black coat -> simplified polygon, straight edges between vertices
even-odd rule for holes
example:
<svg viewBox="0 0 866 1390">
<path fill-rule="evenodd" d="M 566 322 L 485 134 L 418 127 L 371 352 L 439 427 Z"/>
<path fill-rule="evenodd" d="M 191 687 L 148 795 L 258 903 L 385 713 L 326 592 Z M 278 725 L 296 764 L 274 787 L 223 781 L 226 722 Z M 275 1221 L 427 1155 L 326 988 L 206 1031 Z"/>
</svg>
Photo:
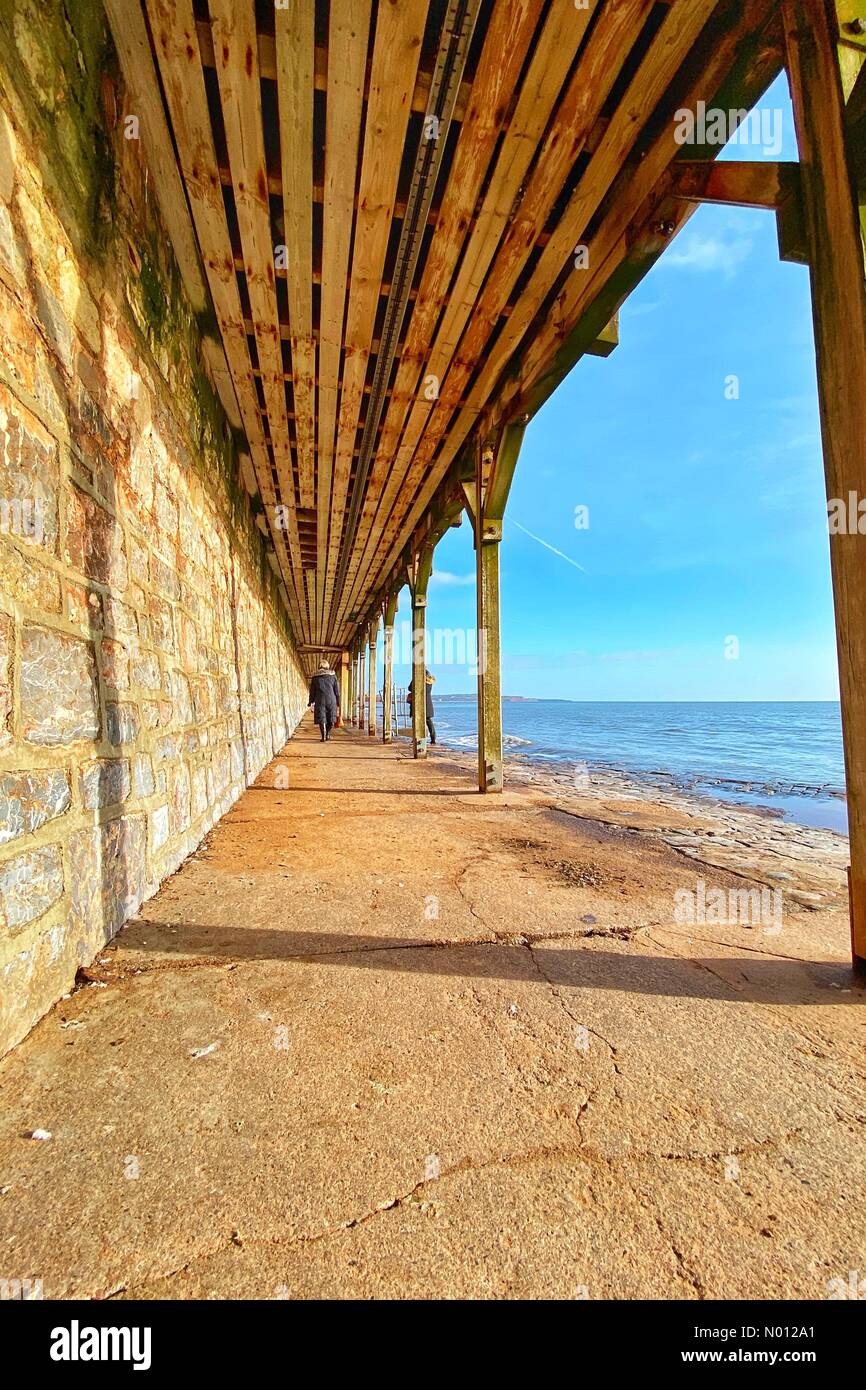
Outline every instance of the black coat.
<svg viewBox="0 0 866 1390">
<path fill-rule="evenodd" d="M 427 683 L 425 679 L 425 696 L 426 718 L 431 721 L 434 716 L 433 690 L 432 683 Z M 410 709 L 413 707 L 414 679 L 413 679 L 406 699 Z"/>
<path fill-rule="evenodd" d="M 334 724 L 339 707 L 339 687 L 335 674 L 329 671 L 317 673 L 312 679 L 310 686 L 309 701 L 314 707 L 314 721 L 320 727 L 325 723 Z"/>
</svg>

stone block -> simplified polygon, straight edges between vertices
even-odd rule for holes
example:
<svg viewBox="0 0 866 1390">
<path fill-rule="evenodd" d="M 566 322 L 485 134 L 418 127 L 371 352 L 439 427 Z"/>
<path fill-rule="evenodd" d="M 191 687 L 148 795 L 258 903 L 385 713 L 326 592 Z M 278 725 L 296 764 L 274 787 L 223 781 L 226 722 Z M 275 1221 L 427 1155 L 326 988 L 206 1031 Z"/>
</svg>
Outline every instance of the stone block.
<svg viewBox="0 0 866 1390">
<path fill-rule="evenodd" d="M 46 745 L 62 745 L 81 740 L 98 738 L 100 731 L 99 703 L 95 660 L 91 643 L 41 626 L 25 624 L 21 636 L 20 704 L 24 737 L 31 742 Z"/>
<path fill-rule="evenodd" d="M 171 769 L 171 811 L 172 833 L 176 837 L 188 828 L 190 821 L 191 795 L 189 771 L 183 763 L 179 763 Z"/>
<path fill-rule="evenodd" d="M 125 645 L 115 639 L 107 638 L 102 639 L 99 648 L 99 661 L 102 678 L 106 684 L 118 690 L 126 689 L 129 685 L 129 654 Z"/>
<path fill-rule="evenodd" d="M 132 684 L 150 690 L 160 690 L 162 685 L 162 675 L 158 658 L 152 654 L 148 654 L 133 661 L 131 669 Z"/>
<path fill-rule="evenodd" d="M 88 963 L 100 946 L 109 940 L 138 907 L 147 890 L 145 858 L 145 823 L 143 815 L 130 815 L 75 833 L 70 840 L 71 895 L 69 923 L 75 949 L 80 963 Z"/>
<path fill-rule="evenodd" d="M 92 632 L 102 631 L 104 624 L 102 596 L 96 591 L 74 583 L 68 583 L 66 591 L 66 615 L 70 622 L 86 626 Z"/>
<path fill-rule="evenodd" d="M 13 936 L 23 928 L 40 917 L 62 896 L 64 889 L 62 854 L 60 845 L 51 845 L 19 855 L 0 863 L 0 931 Z"/>
<path fill-rule="evenodd" d="M 141 723 L 137 705 L 127 702 L 106 703 L 106 735 L 110 743 L 115 747 L 134 742 L 140 731 Z"/>
<path fill-rule="evenodd" d="M 137 754 L 133 761 L 132 773 L 134 793 L 136 797 L 145 798 L 153 794 L 155 789 L 153 769 L 150 757 L 145 754 Z"/>
<path fill-rule="evenodd" d="M 80 794 L 85 809 L 92 810 L 123 803 L 129 796 L 131 782 L 129 761 L 125 759 L 97 759 L 81 768 L 79 779 Z"/>
<path fill-rule="evenodd" d="M 12 618 L 7 614 L 0 612 L 0 748 L 10 744 L 12 737 L 11 726 L 12 722 L 13 698 L 14 634 L 14 624 Z"/>
<path fill-rule="evenodd" d="M 38 550 L 29 555 L 13 545 L 4 543 L 0 536 L 0 590 L 29 609 L 39 610 L 46 615 L 61 613 L 61 586 L 59 574 L 37 560 Z"/>
<path fill-rule="evenodd" d="M 162 652 L 173 653 L 175 649 L 174 620 L 171 605 L 155 596 L 151 596 L 148 615 L 150 622 L 150 642 L 153 647 Z"/>
<path fill-rule="evenodd" d="M 114 516 L 80 488 L 72 484 L 67 497 L 66 554 L 67 563 L 91 579 L 110 587 L 115 591 L 127 588 L 128 571 L 123 532 Z"/>
<path fill-rule="evenodd" d="M 151 812 L 149 817 L 150 833 L 150 844 L 151 852 L 155 853 L 163 847 L 169 838 L 170 824 L 169 805 L 162 805 Z"/>
<path fill-rule="evenodd" d="M 175 717 L 178 725 L 185 726 L 193 722 L 193 712 L 189 681 L 183 673 L 178 671 L 172 671 L 170 675 L 170 689 L 175 711 Z"/>
<path fill-rule="evenodd" d="M 0 772 L 0 844 L 5 844 L 23 835 L 34 832 L 49 821 L 63 814 L 69 807 L 71 798 L 67 774 L 61 770 Z"/>
</svg>

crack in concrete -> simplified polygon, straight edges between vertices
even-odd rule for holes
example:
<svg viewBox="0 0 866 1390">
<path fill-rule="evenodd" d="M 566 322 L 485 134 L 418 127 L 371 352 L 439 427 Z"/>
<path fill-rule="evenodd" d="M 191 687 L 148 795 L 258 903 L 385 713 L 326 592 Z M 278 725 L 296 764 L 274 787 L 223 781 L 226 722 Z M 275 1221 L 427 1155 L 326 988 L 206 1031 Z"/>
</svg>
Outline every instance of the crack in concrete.
<svg viewBox="0 0 866 1390">
<path fill-rule="evenodd" d="M 745 1156 L 776 1148 L 782 1143 L 806 1134 L 801 1127 L 780 1135 L 738 1147 L 705 1153 L 660 1153 L 642 1150 L 630 1150 L 622 1154 L 607 1154 L 583 1144 L 542 1145 L 513 1154 L 492 1156 L 476 1159 L 467 1155 L 440 1172 L 438 1177 L 421 1179 L 406 1191 L 377 1203 L 360 1214 L 317 1231 L 290 1236 L 252 1236 L 244 1238 L 235 1230 L 210 1247 L 190 1256 L 184 1263 L 165 1273 L 147 1276 L 139 1282 L 143 1286 L 166 1282 L 189 1270 L 192 1265 L 234 1248 L 261 1247 L 287 1247 L 313 1245 L 362 1227 L 375 1218 L 409 1203 L 445 1179 L 469 1172 L 478 1173 L 494 1168 L 520 1168 L 539 1163 L 578 1160 L 592 1166 L 612 1168 L 632 1163 L 650 1164 L 667 1162 L 705 1164 L 718 1163 L 732 1156 Z M 658 1215 L 652 1216 L 675 1257 L 682 1277 L 704 1299 L 707 1295 L 699 1275 L 691 1269 Z M 89 1296 L 102 1299 L 111 1299 L 133 1287 L 133 1280 Z M 581 1116 L 590 1103 L 590 1097 L 581 1108 Z"/>
<path fill-rule="evenodd" d="M 484 936 L 395 941 L 372 945 L 349 944 L 324 950 L 292 951 L 268 959 L 311 961 L 332 956 L 405 951 L 472 948 L 478 946 L 531 947 L 548 942 L 581 941 L 594 936 L 613 936 L 623 940 L 620 929 L 610 929 L 547 933 L 515 932 L 499 932 L 488 928 Z M 135 976 L 198 968 L 215 968 L 234 969 L 245 963 L 245 957 L 236 955 L 222 955 L 175 960 L 154 960 L 137 965 L 118 963 L 102 974 L 93 965 L 82 972 L 86 982 L 118 983 Z M 648 930 L 648 925 L 629 929 L 633 936 Z M 476 919 L 483 923 L 477 912 L 472 912 Z"/>
<path fill-rule="evenodd" d="M 696 1293 L 698 1300 L 704 1301 L 707 1296 L 705 1287 L 698 1273 L 688 1265 L 683 1254 L 666 1228 L 661 1218 L 656 1213 L 655 1220 L 659 1233 L 670 1248 L 676 1262 L 676 1276 Z"/>
</svg>

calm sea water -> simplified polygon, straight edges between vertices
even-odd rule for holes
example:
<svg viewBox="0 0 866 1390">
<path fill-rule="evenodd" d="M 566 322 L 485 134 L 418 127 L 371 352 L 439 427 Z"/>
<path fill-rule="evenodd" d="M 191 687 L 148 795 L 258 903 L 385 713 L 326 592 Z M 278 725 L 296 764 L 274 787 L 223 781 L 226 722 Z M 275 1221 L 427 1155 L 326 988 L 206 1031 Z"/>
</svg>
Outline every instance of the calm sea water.
<svg viewBox="0 0 866 1390">
<path fill-rule="evenodd" d="M 506 753 L 516 753 L 538 763 L 576 763 L 624 771 L 656 785 L 671 785 L 737 802 L 764 805 L 801 824 L 847 829 L 840 710 L 837 702 L 745 703 L 673 703 L 533 701 L 504 701 L 503 725 Z M 440 698 L 436 703 L 436 729 L 442 744 L 470 749 L 478 746 L 475 699 Z"/>
</svg>

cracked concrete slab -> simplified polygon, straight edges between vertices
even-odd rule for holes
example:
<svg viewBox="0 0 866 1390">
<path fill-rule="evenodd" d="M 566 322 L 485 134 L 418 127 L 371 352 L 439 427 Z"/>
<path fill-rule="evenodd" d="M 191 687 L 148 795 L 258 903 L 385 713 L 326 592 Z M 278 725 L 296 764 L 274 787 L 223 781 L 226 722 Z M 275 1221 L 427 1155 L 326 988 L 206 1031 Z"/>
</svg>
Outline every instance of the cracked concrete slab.
<svg viewBox="0 0 866 1390">
<path fill-rule="evenodd" d="M 791 907 L 777 937 L 750 925 L 684 927 L 673 919 L 674 892 L 695 882 L 695 865 L 655 831 L 650 807 L 639 830 L 554 809 L 545 785 L 519 785 L 494 802 L 473 794 L 464 761 L 443 752 L 425 764 L 345 730 L 323 748 L 304 727 L 207 840 L 0 1068 L 0 1277 L 42 1278 L 45 1295 L 125 1298 L 338 1297 L 826 1297 L 828 1279 L 866 1267 L 864 992 L 847 970 L 847 926 L 841 906 Z M 28 1138 L 37 1126 L 52 1132 L 50 1143 Z"/>
</svg>

